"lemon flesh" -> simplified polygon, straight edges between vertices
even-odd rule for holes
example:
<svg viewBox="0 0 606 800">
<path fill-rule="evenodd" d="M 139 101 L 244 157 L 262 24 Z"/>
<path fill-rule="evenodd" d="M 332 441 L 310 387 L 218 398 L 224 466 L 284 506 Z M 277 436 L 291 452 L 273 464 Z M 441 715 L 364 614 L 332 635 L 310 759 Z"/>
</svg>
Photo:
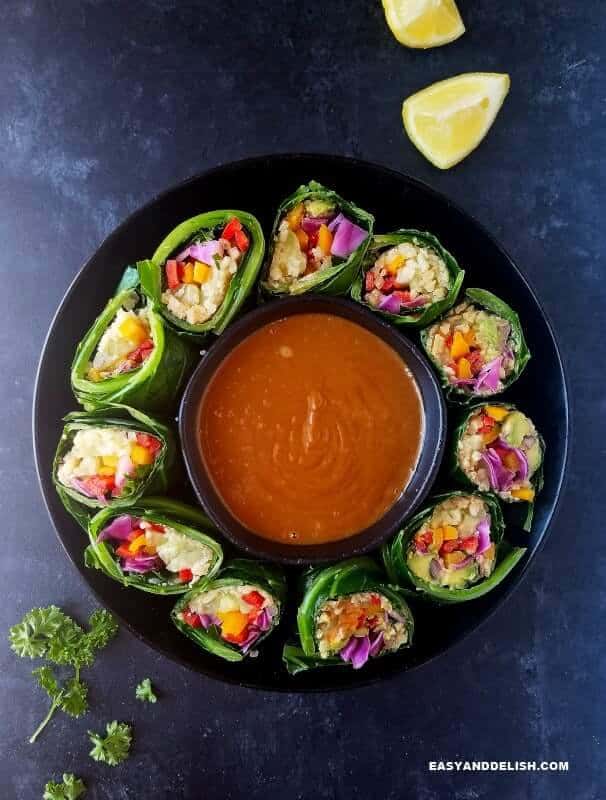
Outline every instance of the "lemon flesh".
<svg viewBox="0 0 606 800">
<path fill-rule="evenodd" d="M 507 74 L 491 73 L 466 73 L 431 85 L 406 99 L 403 104 L 402 113 L 405 130 L 412 142 L 429 161 L 440 169 L 448 169 L 462 160 L 479 145 L 492 125 L 510 88 L 510 79 Z"/>
<path fill-rule="evenodd" d="M 464 33 L 465 27 L 454 0 L 383 0 L 383 6 L 387 22 L 393 34 L 400 43 L 412 48 L 428 48 L 443 45 L 453 41 Z"/>
</svg>

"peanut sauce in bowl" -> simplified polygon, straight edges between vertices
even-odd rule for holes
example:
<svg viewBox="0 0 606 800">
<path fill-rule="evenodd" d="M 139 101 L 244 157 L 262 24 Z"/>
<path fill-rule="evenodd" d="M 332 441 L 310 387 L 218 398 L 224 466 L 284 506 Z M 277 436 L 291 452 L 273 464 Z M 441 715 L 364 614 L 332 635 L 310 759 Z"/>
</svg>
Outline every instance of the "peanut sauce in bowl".
<svg viewBox="0 0 606 800">
<path fill-rule="evenodd" d="M 255 555 L 294 563 L 317 562 L 366 551 L 387 537 L 423 499 L 438 468 L 444 443 L 445 416 L 440 388 L 423 358 L 406 338 L 363 308 L 348 301 L 312 296 L 278 301 L 251 312 L 224 332 L 205 355 L 184 395 L 180 417 L 180 434 L 189 475 L 202 504 L 221 532 Z"/>
</svg>

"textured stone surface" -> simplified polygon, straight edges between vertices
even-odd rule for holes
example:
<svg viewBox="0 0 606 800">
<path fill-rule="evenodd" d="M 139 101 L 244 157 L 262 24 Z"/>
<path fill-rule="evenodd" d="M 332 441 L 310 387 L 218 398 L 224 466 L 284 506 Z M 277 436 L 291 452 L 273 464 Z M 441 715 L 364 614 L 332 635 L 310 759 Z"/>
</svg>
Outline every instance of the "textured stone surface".
<svg viewBox="0 0 606 800">
<path fill-rule="evenodd" d="M 604 787 L 604 556 L 594 539 L 604 505 L 600 459 L 603 452 L 604 272 L 605 28 L 601 4 L 594 0 L 500 4 L 460 2 L 468 31 L 460 41 L 431 53 L 406 51 L 388 34 L 378 2 L 288 3 L 208 3 L 3 0 L 0 12 L 0 225 L 3 308 L 0 326 L 2 516 L 3 520 L 1 632 L 32 606 L 55 602 L 82 618 L 93 606 L 89 593 L 59 547 L 37 491 L 30 439 L 30 410 L 34 375 L 41 344 L 55 307 L 78 267 L 122 218 L 161 189 L 205 167 L 244 156 L 275 151 L 330 151 L 373 159 L 422 178 L 453 197 L 494 232 L 526 272 L 556 326 L 575 396 L 575 433 L 569 480 L 561 511 L 547 544 L 512 599 L 482 628 L 449 654 L 418 672 L 353 694 L 309 696 L 261 694 L 212 682 L 167 662 L 123 631 L 90 675 L 92 712 L 80 721 L 58 716 L 36 746 L 26 740 L 44 712 L 45 699 L 32 685 L 28 665 L 0 645 L 1 793 L 6 800 L 40 798 L 44 781 L 68 769 L 86 777 L 90 799 L 200 798 L 207 800 L 359 797 L 473 800 L 598 799 Z M 400 126 L 401 98 L 435 80 L 467 70 L 509 71 L 513 87 L 497 122 L 481 149 L 450 173 L 437 172 L 407 143 Z M 570 774 L 429 774 L 428 759 L 570 759 Z M 113 770 L 88 760 L 86 731 L 114 718 L 133 722 L 136 742 L 128 765 Z M 149 674 L 162 697 L 154 707 L 135 702 L 134 685 Z"/>
</svg>

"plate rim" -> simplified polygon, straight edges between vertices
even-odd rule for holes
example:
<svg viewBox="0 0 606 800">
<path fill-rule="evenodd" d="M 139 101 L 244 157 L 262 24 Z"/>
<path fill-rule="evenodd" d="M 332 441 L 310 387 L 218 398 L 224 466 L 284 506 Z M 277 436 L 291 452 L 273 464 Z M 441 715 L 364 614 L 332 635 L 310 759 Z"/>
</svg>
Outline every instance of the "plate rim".
<svg viewBox="0 0 606 800">
<path fill-rule="evenodd" d="M 224 169 L 242 167 L 266 161 L 294 161 L 305 159 L 321 162 L 338 161 L 353 168 L 361 166 L 382 172 L 413 186 L 452 208 L 471 222 L 503 256 L 525 286 L 532 299 L 540 310 L 548 333 L 553 345 L 562 382 L 564 419 L 562 468 L 558 480 L 553 507 L 546 522 L 542 536 L 530 555 L 522 560 L 514 581 L 507 582 L 499 603 L 463 632 L 460 637 L 446 647 L 440 649 L 422 662 L 378 676 L 356 676 L 356 682 L 335 686 L 321 686 L 298 685 L 286 686 L 254 683 L 213 669 L 196 667 L 180 656 L 146 637 L 121 614 L 111 609 L 112 613 L 126 629 L 147 646 L 192 672 L 224 683 L 258 691 L 268 691 L 289 694 L 304 694 L 353 691 L 374 684 L 379 684 L 422 668 L 455 649 L 481 628 L 506 604 L 525 578 L 531 564 L 542 550 L 560 511 L 565 487 L 568 481 L 571 449 L 570 439 L 573 433 L 570 386 L 561 351 L 551 318 L 529 280 L 497 238 L 474 216 L 447 195 L 422 180 L 397 169 L 369 160 L 347 155 L 301 151 L 291 152 L 267 153 L 218 163 L 176 183 L 152 196 L 149 200 L 126 216 L 98 245 L 95 250 L 78 270 L 65 291 L 48 325 L 35 374 L 32 402 L 32 441 L 37 480 L 43 502 L 55 533 L 67 558 L 97 602 L 105 608 L 105 603 L 87 579 L 84 565 L 80 566 L 74 559 L 63 540 L 47 499 L 47 491 L 54 491 L 50 477 L 41 470 L 39 441 L 41 434 L 40 418 L 41 388 L 41 375 L 48 347 L 56 325 L 64 310 L 99 250 L 108 245 L 151 207 L 173 193 Z"/>
</svg>

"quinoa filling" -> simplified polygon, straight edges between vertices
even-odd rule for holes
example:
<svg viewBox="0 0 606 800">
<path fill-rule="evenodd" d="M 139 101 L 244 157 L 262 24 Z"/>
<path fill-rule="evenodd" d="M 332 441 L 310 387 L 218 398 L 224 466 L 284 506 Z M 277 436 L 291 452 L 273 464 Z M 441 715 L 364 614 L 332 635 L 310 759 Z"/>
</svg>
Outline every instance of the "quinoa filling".
<svg viewBox="0 0 606 800">
<path fill-rule="evenodd" d="M 439 503 L 411 540 L 407 553 L 407 565 L 413 575 L 432 586 L 453 589 L 465 588 L 489 576 L 494 569 L 496 554 L 495 544 L 491 540 L 491 518 L 486 502 L 472 495 L 451 497 Z"/>
<path fill-rule="evenodd" d="M 467 426 L 457 445 L 457 458 L 460 467 L 470 480 L 482 491 L 493 491 L 506 501 L 534 501 L 535 491 L 530 481 L 542 462 L 540 438 L 532 421 L 520 411 L 500 405 L 485 405 L 474 412 L 469 419 Z"/>
<path fill-rule="evenodd" d="M 315 628 L 315 636 L 320 658 L 327 658 L 338 654 L 343 661 L 350 662 L 355 669 L 362 667 L 368 660 L 384 653 L 395 651 L 409 642 L 409 630 L 406 619 L 395 609 L 388 598 L 377 592 L 360 592 L 326 601 L 320 606 L 317 616 Z"/>
<path fill-rule="evenodd" d="M 58 480 L 64 486 L 74 489 L 84 496 L 105 503 L 110 499 L 120 497 L 132 485 L 132 481 L 139 481 L 145 478 L 162 448 L 161 441 L 148 433 L 136 432 L 116 427 L 99 427 L 89 426 L 77 431 L 74 436 L 71 447 L 63 457 L 57 471 Z"/>
<path fill-rule="evenodd" d="M 495 314 L 466 302 L 456 307 L 450 314 L 429 328 L 426 347 L 432 358 L 445 375 L 450 384 L 467 392 L 479 395 L 490 395 L 503 391 L 504 383 L 515 368 L 515 355 L 513 350 L 512 329 L 509 322 Z"/>
<path fill-rule="evenodd" d="M 170 313 L 179 319 L 192 325 L 201 324 L 211 319 L 224 301 L 233 278 L 240 266 L 243 258 L 250 245 L 250 237 L 237 217 L 233 217 L 223 226 L 209 233 L 207 238 L 200 235 L 173 259 L 167 260 L 164 267 L 162 301 Z"/>
<path fill-rule="evenodd" d="M 86 375 L 89 380 L 97 382 L 134 370 L 141 366 L 151 354 L 154 348 L 154 342 L 152 337 L 147 308 L 137 310 L 130 308 L 122 308 L 117 311 L 116 315 L 99 340 L 93 357 L 88 366 Z"/>
<path fill-rule="evenodd" d="M 124 514 L 116 518 L 100 532 L 97 541 L 105 541 L 113 550 L 122 570 L 129 573 L 145 574 L 149 578 L 149 582 L 158 584 L 177 583 L 191 584 L 207 574 L 213 562 L 213 552 L 208 546 L 177 531 L 174 528 L 130 515 Z"/>
<path fill-rule="evenodd" d="M 268 282 L 272 288 L 288 287 L 347 259 L 367 237 L 368 233 L 343 215 L 334 204 L 327 201 L 309 199 L 298 204 L 288 211 L 280 222 L 274 240 L 273 255 L 269 269 Z"/>
<path fill-rule="evenodd" d="M 364 300 L 374 308 L 396 314 L 408 315 L 416 313 L 426 306 L 444 300 L 449 292 L 450 278 L 446 265 L 441 257 L 431 248 L 416 245 L 410 242 L 404 242 L 382 252 L 364 276 Z"/>
<path fill-rule="evenodd" d="M 248 653 L 259 638 L 271 628 L 279 612 L 279 604 L 270 594 L 260 587 L 251 585 L 227 585 L 197 594 L 180 614 L 180 619 L 189 626 L 206 630 L 215 630 L 225 642 L 236 645 L 244 654 Z"/>
</svg>

